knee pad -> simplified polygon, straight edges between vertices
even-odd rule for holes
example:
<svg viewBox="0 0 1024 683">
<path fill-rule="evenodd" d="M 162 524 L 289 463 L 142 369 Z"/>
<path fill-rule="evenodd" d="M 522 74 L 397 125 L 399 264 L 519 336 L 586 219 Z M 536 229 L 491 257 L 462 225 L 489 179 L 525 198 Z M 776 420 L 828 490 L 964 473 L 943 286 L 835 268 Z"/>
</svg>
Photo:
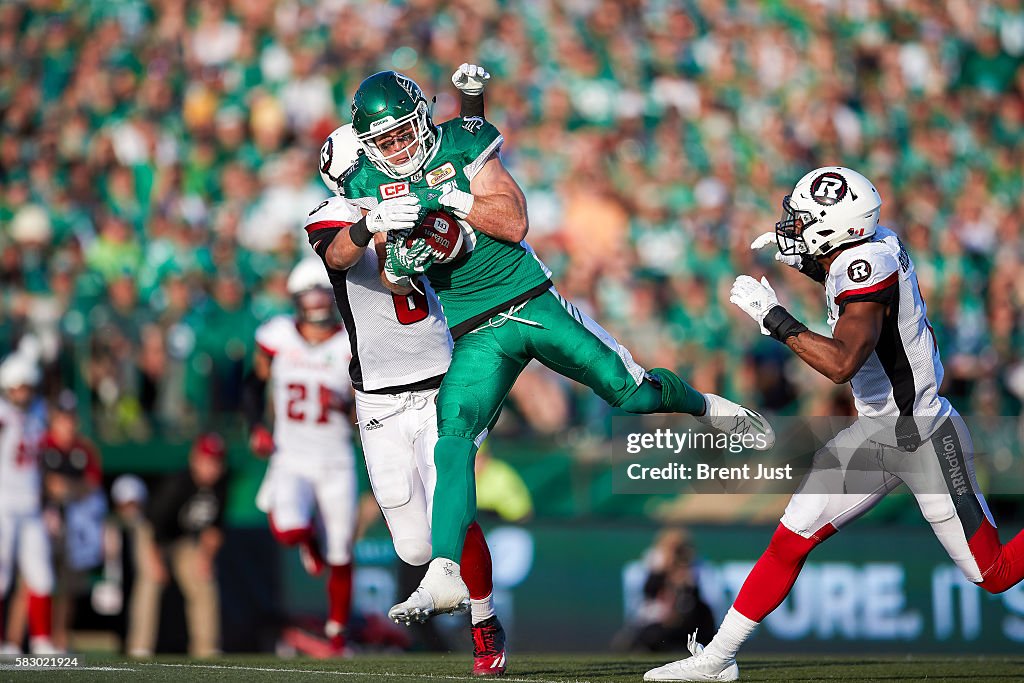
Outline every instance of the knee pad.
<svg viewBox="0 0 1024 683">
<path fill-rule="evenodd" d="M 432 553 L 431 543 L 423 539 L 415 538 L 395 538 L 393 541 L 395 550 L 400 559 L 408 564 L 415 566 L 421 566 L 430 561 Z"/>
<path fill-rule="evenodd" d="M 925 520 L 932 524 L 940 523 L 950 520 L 956 515 L 956 509 L 953 503 L 951 496 L 947 494 L 921 494 L 917 496 L 919 507 Z"/>
<path fill-rule="evenodd" d="M 621 391 L 610 398 L 606 398 L 607 402 L 612 406 L 633 414 L 649 414 L 658 412 L 662 404 L 662 389 L 648 379 L 644 379 L 642 383 L 629 393 L 625 394 Z"/>
<path fill-rule="evenodd" d="M 55 587 L 55 577 L 52 569 L 48 565 L 44 570 L 41 568 L 30 574 L 26 574 L 23 578 L 26 586 L 31 595 L 40 596 L 51 596 Z"/>
<path fill-rule="evenodd" d="M 480 424 L 479 407 L 473 395 L 469 390 L 461 391 L 458 400 L 453 397 L 447 396 L 441 400 L 437 407 L 438 436 L 456 436 L 471 439 L 475 439 L 483 428 Z"/>
<path fill-rule="evenodd" d="M 805 493 L 799 491 L 791 497 L 780 521 L 783 526 L 805 537 L 812 535 L 815 531 L 830 520 L 827 511 L 829 507 L 830 495 L 826 493 Z"/>
<path fill-rule="evenodd" d="M 413 485 L 412 460 L 403 460 L 399 462 L 392 460 L 382 460 L 368 467 L 368 472 L 375 498 L 382 509 L 395 509 L 407 504 L 412 498 Z"/>
</svg>

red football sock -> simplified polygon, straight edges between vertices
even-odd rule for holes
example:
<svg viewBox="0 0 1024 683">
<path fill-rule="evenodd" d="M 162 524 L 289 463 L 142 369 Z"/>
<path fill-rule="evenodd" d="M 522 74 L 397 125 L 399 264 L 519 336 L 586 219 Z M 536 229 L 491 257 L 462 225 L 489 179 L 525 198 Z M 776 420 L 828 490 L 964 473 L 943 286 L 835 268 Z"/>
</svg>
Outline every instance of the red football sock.
<svg viewBox="0 0 1024 683">
<path fill-rule="evenodd" d="M 460 567 L 462 577 L 467 586 L 471 598 L 477 600 L 487 598 L 493 591 L 491 556 L 482 529 L 476 521 L 468 527 L 461 557 Z"/>
<path fill-rule="evenodd" d="M 50 638 L 52 629 L 52 600 L 50 595 L 37 595 L 30 592 L 28 598 L 28 620 L 29 634 L 30 638 L 39 637 L 43 637 Z"/>
<path fill-rule="evenodd" d="M 745 581 L 733 605 L 739 613 L 758 623 L 780 605 L 792 588 L 808 555 L 812 549 L 837 531 L 830 523 L 809 538 L 805 538 L 780 524 L 773 535 L 768 547 L 754 566 Z"/>
<path fill-rule="evenodd" d="M 327 582 L 328 602 L 328 619 L 339 623 L 343 626 L 347 625 L 349 619 L 352 591 L 352 563 L 344 565 L 330 565 L 330 569 Z"/>
<path fill-rule="evenodd" d="M 1000 593 L 1006 591 L 1024 579 L 1024 530 L 1004 546 L 1000 544 L 997 530 L 985 518 L 978 530 L 967 542 L 982 572 L 983 580 L 977 585 L 991 593 Z"/>
<path fill-rule="evenodd" d="M 309 542 L 313 537 L 313 528 L 310 526 L 294 529 L 282 530 L 275 525 L 272 515 L 268 515 L 268 520 L 270 529 L 273 536 L 278 543 L 289 547 Z"/>
</svg>

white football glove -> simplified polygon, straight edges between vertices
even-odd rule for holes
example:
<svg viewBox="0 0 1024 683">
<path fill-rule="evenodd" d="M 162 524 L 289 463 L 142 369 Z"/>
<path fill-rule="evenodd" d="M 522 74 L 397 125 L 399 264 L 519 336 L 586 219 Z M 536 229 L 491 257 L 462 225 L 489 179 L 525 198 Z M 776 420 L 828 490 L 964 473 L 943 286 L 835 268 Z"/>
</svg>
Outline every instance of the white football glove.
<svg viewBox="0 0 1024 683">
<path fill-rule="evenodd" d="M 465 219 L 472 209 L 475 200 L 472 194 L 451 187 L 448 192 L 442 195 L 438 198 L 438 203 L 442 206 L 449 208 L 458 218 Z"/>
<path fill-rule="evenodd" d="M 758 237 L 751 243 L 750 248 L 756 251 L 770 245 L 777 245 L 776 233 L 774 231 L 764 233 Z M 800 255 L 785 255 L 778 251 L 775 252 L 775 260 L 787 266 L 800 270 L 802 266 L 802 259 Z"/>
<path fill-rule="evenodd" d="M 372 210 L 366 216 L 367 229 L 373 233 L 410 229 L 414 227 L 419 216 L 421 207 L 417 196 L 410 194 L 382 201 Z"/>
<path fill-rule="evenodd" d="M 474 96 L 482 93 L 487 82 L 490 78 L 490 74 L 480 66 L 473 64 L 463 63 L 453 74 L 451 78 L 453 85 L 459 90 L 467 95 Z"/>
<path fill-rule="evenodd" d="M 736 278 L 731 289 L 730 301 L 746 313 L 759 324 L 762 334 L 769 335 L 769 331 L 764 326 L 763 321 L 768 312 L 774 307 L 779 305 L 778 297 L 765 277 L 761 278 L 760 282 L 748 275 L 741 275 Z"/>
</svg>

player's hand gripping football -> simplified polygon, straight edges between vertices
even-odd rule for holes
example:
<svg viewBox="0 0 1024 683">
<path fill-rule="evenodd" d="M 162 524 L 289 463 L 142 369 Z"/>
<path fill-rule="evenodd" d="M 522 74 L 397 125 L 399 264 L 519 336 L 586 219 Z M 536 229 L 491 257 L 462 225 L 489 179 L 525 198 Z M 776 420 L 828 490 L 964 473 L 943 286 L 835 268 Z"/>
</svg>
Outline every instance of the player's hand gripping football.
<svg viewBox="0 0 1024 683">
<path fill-rule="evenodd" d="M 412 278 L 425 272 L 435 258 L 435 253 L 424 239 L 416 239 L 411 247 L 404 246 L 404 240 L 389 241 L 386 247 L 386 256 L 383 270 L 387 280 L 393 284 L 405 286 L 413 286 Z"/>
<path fill-rule="evenodd" d="M 372 210 L 366 216 L 367 229 L 373 233 L 388 232 L 409 229 L 413 228 L 420 214 L 421 207 L 418 199 L 415 195 L 409 194 L 382 201 Z"/>
<path fill-rule="evenodd" d="M 481 94 L 485 87 L 486 83 L 490 78 L 490 74 L 480 66 L 473 64 L 463 63 L 453 74 L 451 78 L 453 85 L 459 90 L 467 95 L 473 96 Z"/>
<path fill-rule="evenodd" d="M 759 324 L 762 334 L 768 335 L 769 331 L 764 327 L 763 320 L 770 309 L 779 305 L 777 295 L 764 276 L 759 282 L 749 275 L 741 275 L 736 278 L 731 290 L 730 301 L 746 313 Z"/>
</svg>

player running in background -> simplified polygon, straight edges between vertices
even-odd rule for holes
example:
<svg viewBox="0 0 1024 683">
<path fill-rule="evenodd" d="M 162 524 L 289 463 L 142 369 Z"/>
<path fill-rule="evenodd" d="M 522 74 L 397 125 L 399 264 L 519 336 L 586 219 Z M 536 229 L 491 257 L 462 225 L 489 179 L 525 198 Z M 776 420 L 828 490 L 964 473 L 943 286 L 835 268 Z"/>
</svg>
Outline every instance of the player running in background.
<svg viewBox="0 0 1024 683">
<path fill-rule="evenodd" d="M 850 382 L 860 418 L 815 454 L 812 468 L 792 498 L 768 547 L 749 574 L 715 637 L 705 649 L 691 639 L 691 657 L 646 672 L 647 681 L 725 681 L 739 678 L 735 655 L 757 625 L 785 599 L 812 549 L 868 510 L 905 481 L 939 541 L 966 578 L 993 594 L 1005 591 L 1024 578 L 1024 532 L 1003 546 L 974 475 L 972 441 L 966 425 L 948 401 L 937 393 L 944 373 L 911 258 L 895 234 L 878 224 L 881 199 L 875 187 L 859 173 L 839 166 L 816 169 L 803 177 L 783 202 L 783 215 L 774 232 L 760 237 L 751 245 L 756 249 L 778 240 L 778 259 L 824 285 L 832 338 L 811 332 L 781 306 L 765 277 L 759 282 L 744 274 L 735 280 L 730 300 L 759 323 L 762 332 L 784 343 L 807 364 L 836 383 Z"/>
<path fill-rule="evenodd" d="M 432 551 L 431 510 L 437 474 L 433 461 L 437 436 L 436 397 L 451 357 L 451 341 L 438 300 L 430 288 L 401 295 L 392 293 L 381 281 L 385 251 L 382 235 L 374 241 L 358 209 L 339 196 L 327 200 L 310 212 L 305 225 L 311 246 L 325 261 L 339 309 L 349 332 L 352 356 L 350 375 L 354 387 L 359 428 L 370 481 L 401 560 L 418 567 L 430 561 Z M 475 675 L 501 675 L 506 669 L 505 633 L 494 611 L 490 553 L 480 526 L 474 522 L 467 527 L 460 562 L 462 577 L 469 588 Z M 336 193 L 342 192 L 340 182 L 361 153 L 350 124 L 333 132 L 321 150 L 321 171 L 325 184 Z M 477 66 L 463 64 L 453 75 L 453 81 L 462 93 L 462 114 L 483 115 L 482 91 L 489 75 Z M 421 613 L 390 611 L 390 618 L 407 624 L 420 619 Z M 411 229 L 418 215 L 414 211 L 390 218 Z"/>
<path fill-rule="evenodd" d="M 432 512 L 433 558 L 421 586 L 394 610 L 430 614 L 452 611 L 467 597 L 467 588 L 458 577 L 464 535 L 476 514 L 473 460 L 516 378 L 533 358 L 559 373 L 588 386 L 610 404 L 633 413 L 690 413 L 722 432 L 759 433 L 767 446 L 775 438 L 763 416 L 722 398 L 697 391 L 670 370 L 659 368 L 647 371 L 600 326 L 559 295 L 551 283 L 550 273 L 524 240 L 528 227 L 525 197 L 498 157 L 504 139 L 494 126 L 482 118 L 465 118 L 434 125 L 422 89 L 406 76 L 387 70 L 364 79 L 353 98 L 353 125 L 365 154 L 343 180 L 344 195 L 367 214 L 349 230 L 354 234 L 395 231 L 400 238 L 388 241 L 389 278 L 399 292 L 411 292 L 407 284 L 425 270 L 443 308 L 454 342 L 452 360 L 438 396 L 438 441 L 434 456 L 438 479 Z M 407 211 L 445 210 L 458 218 L 471 251 L 449 262 L 436 264 L 419 242 L 406 247 Z"/>
<path fill-rule="evenodd" d="M 46 430 L 45 416 L 39 406 L 34 406 L 35 388 L 39 381 L 39 371 L 34 360 L 16 352 L 6 358 L 0 366 L 0 389 L 5 394 L 0 400 L 0 615 L 16 569 L 28 588 L 28 610 L 29 644 L 32 654 L 46 655 L 59 653 L 51 641 L 52 613 L 52 595 L 54 579 L 50 544 L 41 514 L 42 487 L 39 446 Z M 20 654 L 20 643 L 4 643 L 0 648 L 2 654 Z"/>
<path fill-rule="evenodd" d="M 350 357 L 348 334 L 338 323 L 330 283 L 319 260 L 311 257 L 296 265 L 286 283 L 295 304 L 296 316 L 275 316 L 257 329 L 253 372 L 246 381 L 245 408 L 250 427 L 250 447 L 256 455 L 271 458 L 256 500 L 258 508 L 267 514 L 271 532 L 281 545 L 298 546 L 304 568 L 314 576 L 327 569 L 328 617 L 324 628 L 334 654 L 343 653 L 352 595 L 352 547 L 356 523 L 357 489 L 351 430 L 348 414 L 351 403 L 351 388 L 347 368 Z M 272 385 L 274 424 L 273 434 L 264 424 L 266 382 Z M 322 553 L 316 522 L 322 523 L 325 543 Z"/>
</svg>

